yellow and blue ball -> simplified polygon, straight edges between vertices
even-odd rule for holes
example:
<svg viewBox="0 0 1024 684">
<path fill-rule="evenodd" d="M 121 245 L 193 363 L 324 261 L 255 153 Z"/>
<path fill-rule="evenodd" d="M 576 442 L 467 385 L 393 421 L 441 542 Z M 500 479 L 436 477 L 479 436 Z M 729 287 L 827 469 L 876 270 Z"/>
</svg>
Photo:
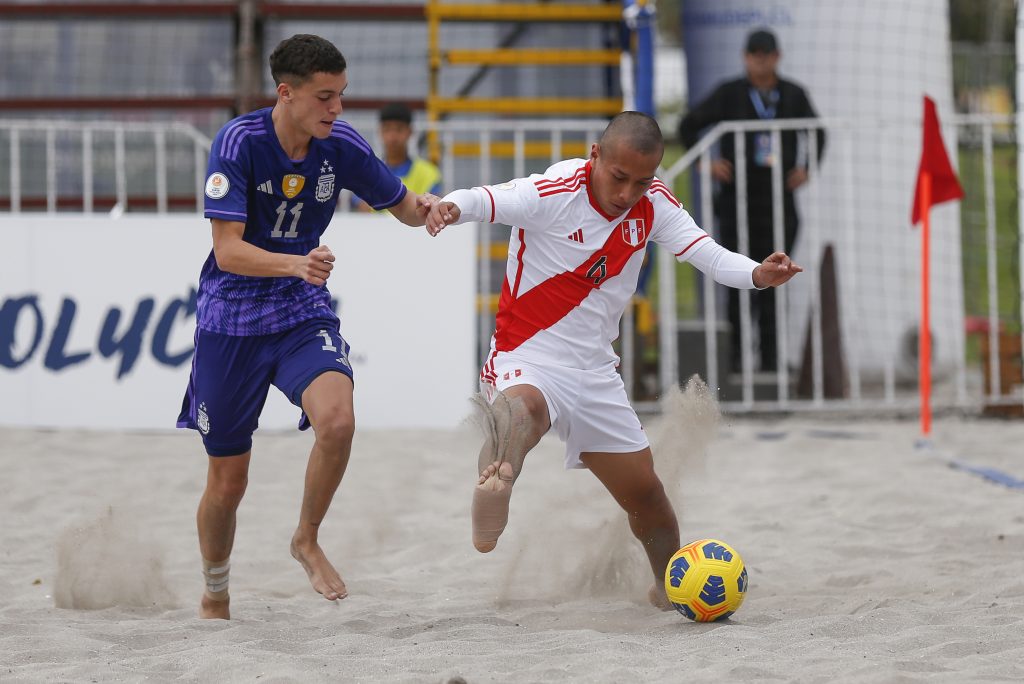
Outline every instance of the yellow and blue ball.
<svg viewBox="0 0 1024 684">
<path fill-rule="evenodd" d="M 674 554 L 667 565 L 665 576 L 665 589 L 670 602 L 681 614 L 695 621 L 710 622 L 731 616 L 741 605 L 746 595 L 748 580 L 747 572 L 739 554 L 725 542 L 713 539 L 702 539 L 688 544 Z"/>
</svg>

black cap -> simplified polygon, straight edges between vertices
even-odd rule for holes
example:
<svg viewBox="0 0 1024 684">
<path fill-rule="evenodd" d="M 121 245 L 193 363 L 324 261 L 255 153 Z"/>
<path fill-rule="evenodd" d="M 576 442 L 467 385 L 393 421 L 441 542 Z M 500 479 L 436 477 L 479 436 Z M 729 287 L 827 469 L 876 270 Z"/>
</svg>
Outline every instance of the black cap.
<svg viewBox="0 0 1024 684">
<path fill-rule="evenodd" d="M 385 105 L 380 111 L 380 122 L 393 121 L 397 121 L 411 125 L 412 119 L 412 114 L 410 108 L 404 104 L 399 102 L 394 102 Z"/>
<path fill-rule="evenodd" d="M 771 32 L 765 29 L 759 29 L 750 33 L 747 39 L 746 48 L 746 53 L 773 53 L 778 51 L 777 41 L 775 35 Z"/>
</svg>

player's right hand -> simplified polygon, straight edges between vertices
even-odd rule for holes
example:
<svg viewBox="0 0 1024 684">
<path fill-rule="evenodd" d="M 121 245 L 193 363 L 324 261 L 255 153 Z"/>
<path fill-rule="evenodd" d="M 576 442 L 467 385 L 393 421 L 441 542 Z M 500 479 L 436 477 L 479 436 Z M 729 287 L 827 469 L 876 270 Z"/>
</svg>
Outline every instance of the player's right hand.
<svg viewBox="0 0 1024 684">
<path fill-rule="evenodd" d="M 720 182 L 725 183 L 731 183 L 733 180 L 733 168 L 732 163 L 727 160 L 719 158 L 713 161 L 711 165 L 711 175 Z"/>
<path fill-rule="evenodd" d="M 448 201 L 438 201 L 433 204 L 426 218 L 426 226 L 428 231 L 431 236 L 436 236 L 445 227 L 457 221 L 461 215 L 461 210 L 455 203 Z"/>
<path fill-rule="evenodd" d="M 305 281 L 315 286 L 320 287 L 324 286 L 333 268 L 335 257 L 327 245 L 320 245 L 303 257 L 299 257 L 296 275 Z"/>
<path fill-rule="evenodd" d="M 803 272 L 803 268 L 791 261 L 790 257 L 782 252 L 775 252 L 767 257 L 762 263 L 755 268 L 752 274 L 753 285 L 758 288 L 777 287 L 788 281 L 798 273 Z"/>
</svg>

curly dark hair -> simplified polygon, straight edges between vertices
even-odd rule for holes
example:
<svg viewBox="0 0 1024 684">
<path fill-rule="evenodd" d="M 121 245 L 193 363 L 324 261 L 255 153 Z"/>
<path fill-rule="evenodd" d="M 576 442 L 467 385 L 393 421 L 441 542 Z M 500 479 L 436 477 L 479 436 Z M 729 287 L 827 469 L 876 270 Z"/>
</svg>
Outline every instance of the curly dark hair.
<svg viewBox="0 0 1024 684">
<path fill-rule="evenodd" d="M 272 77 L 277 85 L 287 80 L 294 85 L 302 84 L 318 72 L 338 74 L 346 70 L 346 60 L 338 49 L 330 42 L 318 36 L 307 34 L 297 34 L 282 41 L 274 50 L 269 59 Z"/>
</svg>

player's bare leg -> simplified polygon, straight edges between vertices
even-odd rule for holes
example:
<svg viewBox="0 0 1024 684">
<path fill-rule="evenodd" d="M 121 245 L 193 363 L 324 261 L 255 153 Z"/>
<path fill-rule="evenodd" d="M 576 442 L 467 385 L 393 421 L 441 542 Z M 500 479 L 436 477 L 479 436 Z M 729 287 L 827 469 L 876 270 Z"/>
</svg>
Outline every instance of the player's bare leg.
<svg viewBox="0 0 1024 684">
<path fill-rule="evenodd" d="M 664 573 L 669 560 L 680 547 L 678 521 L 662 484 L 655 472 L 650 447 L 639 452 L 629 453 L 581 453 L 581 460 L 600 480 L 627 514 L 631 531 L 643 546 L 648 558 L 655 580 L 648 597 L 652 604 L 663 610 L 672 610 L 664 590 Z"/>
<path fill-rule="evenodd" d="M 197 511 L 197 527 L 206 580 L 206 589 L 201 600 L 199 612 L 200 618 L 230 619 L 227 579 L 230 554 L 233 546 L 236 523 L 236 512 L 246 489 L 249 463 L 251 454 L 248 452 L 237 456 L 209 457 L 207 483 Z"/>
<path fill-rule="evenodd" d="M 347 589 L 340 575 L 327 558 L 318 542 L 319 529 L 348 464 L 354 430 L 353 387 L 351 379 L 338 372 L 326 372 L 317 377 L 302 394 L 302 405 L 315 433 L 316 437 L 309 459 L 305 476 L 305 485 L 298 526 L 291 541 L 291 554 L 304 568 L 314 589 L 330 601 L 347 597 Z"/>
<path fill-rule="evenodd" d="M 479 456 L 478 465 L 480 474 L 474 492 L 472 506 L 472 536 L 474 547 L 483 554 L 493 550 L 507 523 L 512 487 L 521 470 L 527 452 L 535 446 L 550 427 L 547 405 L 542 393 L 535 387 L 528 385 L 516 385 L 498 394 L 492 403 L 480 400 L 487 436 Z"/>
</svg>

